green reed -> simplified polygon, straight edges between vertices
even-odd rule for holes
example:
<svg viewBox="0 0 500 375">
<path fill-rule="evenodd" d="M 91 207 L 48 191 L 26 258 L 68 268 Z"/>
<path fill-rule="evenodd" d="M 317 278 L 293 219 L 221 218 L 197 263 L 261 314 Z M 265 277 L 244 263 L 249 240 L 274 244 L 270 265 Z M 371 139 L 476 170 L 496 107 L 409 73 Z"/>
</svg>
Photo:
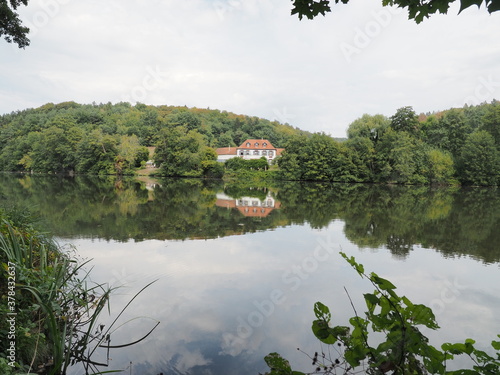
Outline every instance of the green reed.
<svg viewBox="0 0 500 375">
<path fill-rule="evenodd" d="M 98 323 L 98 318 L 105 309 L 110 311 L 109 300 L 113 289 L 106 285 L 90 282 L 89 271 L 84 270 L 89 261 L 79 263 L 60 248 L 52 238 L 25 225 L 17 226 L 4 218 L 0 224 L 0 262 L 6 270 L 7 263 L 16 265 L 16 310 L 18 314 L 17 331 L 17 347 L 16 369 L 8 368 L 4 370 L 52 375 L 64 375 L 70 366 L 82 363 L 87 373 L 107 373 L 98 370 L 98 366 L 107 366 L 107 363 L 97 363 L 91 359 L 98 347 L 110 349 L 110 334 L 119 317 L 130 304 L 149 284 L 139 291 L 121 311 L 110 326 L 106 328 Z M 9 341 L 1 339 L 0 346 L 4 345 Z M 3 271 L 0 282 L 7 277 Z M 136 342 L 143 341 L 152 331 Z M 0 290 L 8 283 L 1 282 Z M 7 332 L 4 328 L 0 324 L 0 331 Z M 2 290 L 3 300 L 7 294 Z M 125 347 L 132 343 L 119 346 Z M 7 304 L 2 301 L 2 307 Z"/>
</svg>

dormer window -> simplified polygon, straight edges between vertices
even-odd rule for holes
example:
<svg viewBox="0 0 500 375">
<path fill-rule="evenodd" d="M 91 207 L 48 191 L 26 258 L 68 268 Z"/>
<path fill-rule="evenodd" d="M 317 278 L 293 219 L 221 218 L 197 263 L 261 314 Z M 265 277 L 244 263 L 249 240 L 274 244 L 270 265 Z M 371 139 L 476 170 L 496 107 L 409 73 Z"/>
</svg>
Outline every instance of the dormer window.
<svg viewBox="0 0 500 375">
<path fill-rule="evenodd" d="M 254 145 L 256 146 L 255 147 L 259 146 L 259 143 L 257 142 L 256 141 Z"/>
<path fill-rule="evenodd" d="M 246 144 L 247 147 L 250 147 L 251 145 L 248 141 Z"/>
<path fill-rule="evenodd" d="M 266 141 L 265 143 L 264 141 L 263 146 L 266 147 L 267 145 Z"/>
</svg>

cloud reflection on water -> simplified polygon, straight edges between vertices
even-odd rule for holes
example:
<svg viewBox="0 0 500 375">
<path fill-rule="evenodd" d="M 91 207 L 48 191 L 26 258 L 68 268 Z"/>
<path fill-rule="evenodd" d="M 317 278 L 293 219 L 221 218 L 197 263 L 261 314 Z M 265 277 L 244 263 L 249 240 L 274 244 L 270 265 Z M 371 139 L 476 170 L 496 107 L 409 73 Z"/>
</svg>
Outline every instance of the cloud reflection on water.
<svg viewBox="0 0 500 375">
<path fill-rule="evenodd" d="M 395 258 L 385 249 L 361 251 L 344 236 L 343 221 L 335 221 L 323 230 L 315 230 L 307 226 L 291 226 L 273 231 L 221 238 L 212 240 L 120 242 L 79 239 L 71 241 L 82 256 L 93 259 L 92 278 L 98 282 L 109 281 L 124 286 L 111 301 L 112 312 L 116 314 L 138 289 L 154 279 L 159 280 L 141 294 L 122 319 L 144 316 L 161 321 L 160 326 L 145 341 L 130 348 L 112 351 L 112 368 L 124 368 L 132 362 L 134 374 L 255 374 L 266 369 L 262 358 L 270 352 L 279 351 L 301 370 L 310 370 L 308 358 L 297 354 L 296 348 L 300 347 L 311 353 L 319 349 L 319 345 L 310 331 L 314 303 L 319 300 L 330 306 L 336 324 L 344 324 L 353 313 L 343 288 L 347 288 L 358 310 L 363 310 L 362 293 L 373 290 L 371 286 L 359 277 L 337 254 L 341 250 L 353 256 L 369 270 L 389 279 L 398 287 L 399 292 L 417 303 L 430 304 L 441 299 L 447 281 L 456 279 L 462 288 L 454 299 L 448 298 L 436 318 L 443 329 L 428 334 L 439 343 L 473 337 L 486 343 L 493 339 L 490 327 L 499 327 L 500 291 L 498 285 L 498 266 L 487 266 L 470 259 L 445 259 L 438 253 L 424 248 L 416 249 L 404 261 Z M 152 324 L 150 320 L 142 319 L 117 331 L 112 340 L 117 343 L 132 341 L 149 330 Z M 319 239 L 326 240 L 338 249 L 329 256 L 323 256 L 316 266 L 300 270 L 306 259 L 312 259 Z M 272 309 L 258 309 L 264 301 L 272 301 L 272 293 L 278 290 L 282 292 L 279 304 L 275 303 Z M 245 322 L 250 329 L 243 337 L 237 333 Z M 229 334 L 237 340 L 226 340 Z"/>
</svg>

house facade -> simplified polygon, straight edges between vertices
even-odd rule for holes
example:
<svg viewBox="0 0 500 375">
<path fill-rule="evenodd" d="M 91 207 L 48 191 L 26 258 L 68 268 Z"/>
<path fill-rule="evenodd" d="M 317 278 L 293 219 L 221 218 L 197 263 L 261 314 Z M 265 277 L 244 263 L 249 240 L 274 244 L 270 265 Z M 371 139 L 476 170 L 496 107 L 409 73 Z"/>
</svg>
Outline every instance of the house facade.
<svg viewBox="0 0 500 375">
<path fill-rule="evenodd" d="M 234 157 L 239 157 L 247 160 L 252 159 L 258 159 L 264 156 L 269 162 L 275 159 L 276 157 L 281 155 L 283 148 L 276 148 L 266 139 L 247 139 L 238 147 L 225 147 L 216 149 L 219 161 L 223 162 Z"/>
</svg>

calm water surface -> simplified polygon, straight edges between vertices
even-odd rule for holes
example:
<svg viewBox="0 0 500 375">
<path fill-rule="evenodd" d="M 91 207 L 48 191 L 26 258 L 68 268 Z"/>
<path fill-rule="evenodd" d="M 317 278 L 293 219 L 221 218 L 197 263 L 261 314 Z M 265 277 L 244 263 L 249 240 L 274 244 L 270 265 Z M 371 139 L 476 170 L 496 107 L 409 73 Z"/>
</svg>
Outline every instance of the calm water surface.
<svg viewBox="0 0 500 375">
<path fill-rule="evenodd" d="M 390 280 L 415 303 L 423 303 L 433 308 L 441 330 L 426 332 L 434 345 L 473 337 L 485 349 L 500 331 L 500 192 L 493 189 L 433 189 L 417 187 L 401 187 L 287 183 L 273 188 L 188 180 L 150 181 L 0 175 L 0 199 L 5 204 L 26 205 L 39 210 L 45 224 L 64 244 L 71 244 L 79 257 L 92 259 L 91 280 L 120 287 L 111 302 L 111 317 L 103 316 L 102 323 L 109 324 L 136 292 L 151 281 L 157 280 L 136 298 L 119 320 L 120 326 L 111 334 L 111 345 L 118 345 L 137 340 L 160 321 L 160 325 L 144 341 L 129 348 L 100 353 L 95 359 L 109 362 L 109 369 L 123 369 L 123 374 L 255 374 L 267 370 L 262 357 L 276 351 L 287 357 L 298 370 L 312 371 L 309 358 L 297 351 L 298 347 L 310 354 L 323 349 L 310 331 L 315 301 L 321 301 L 332 309 L 334 324 L 346 324 L 348 318 L 354 315 L 344 288 L 348 291 L 359 312 L 363 310 L 362 294 L 373 290 L 340 256 L 339 251 L 352 255 L 369 270 Z"/>
</svg>

